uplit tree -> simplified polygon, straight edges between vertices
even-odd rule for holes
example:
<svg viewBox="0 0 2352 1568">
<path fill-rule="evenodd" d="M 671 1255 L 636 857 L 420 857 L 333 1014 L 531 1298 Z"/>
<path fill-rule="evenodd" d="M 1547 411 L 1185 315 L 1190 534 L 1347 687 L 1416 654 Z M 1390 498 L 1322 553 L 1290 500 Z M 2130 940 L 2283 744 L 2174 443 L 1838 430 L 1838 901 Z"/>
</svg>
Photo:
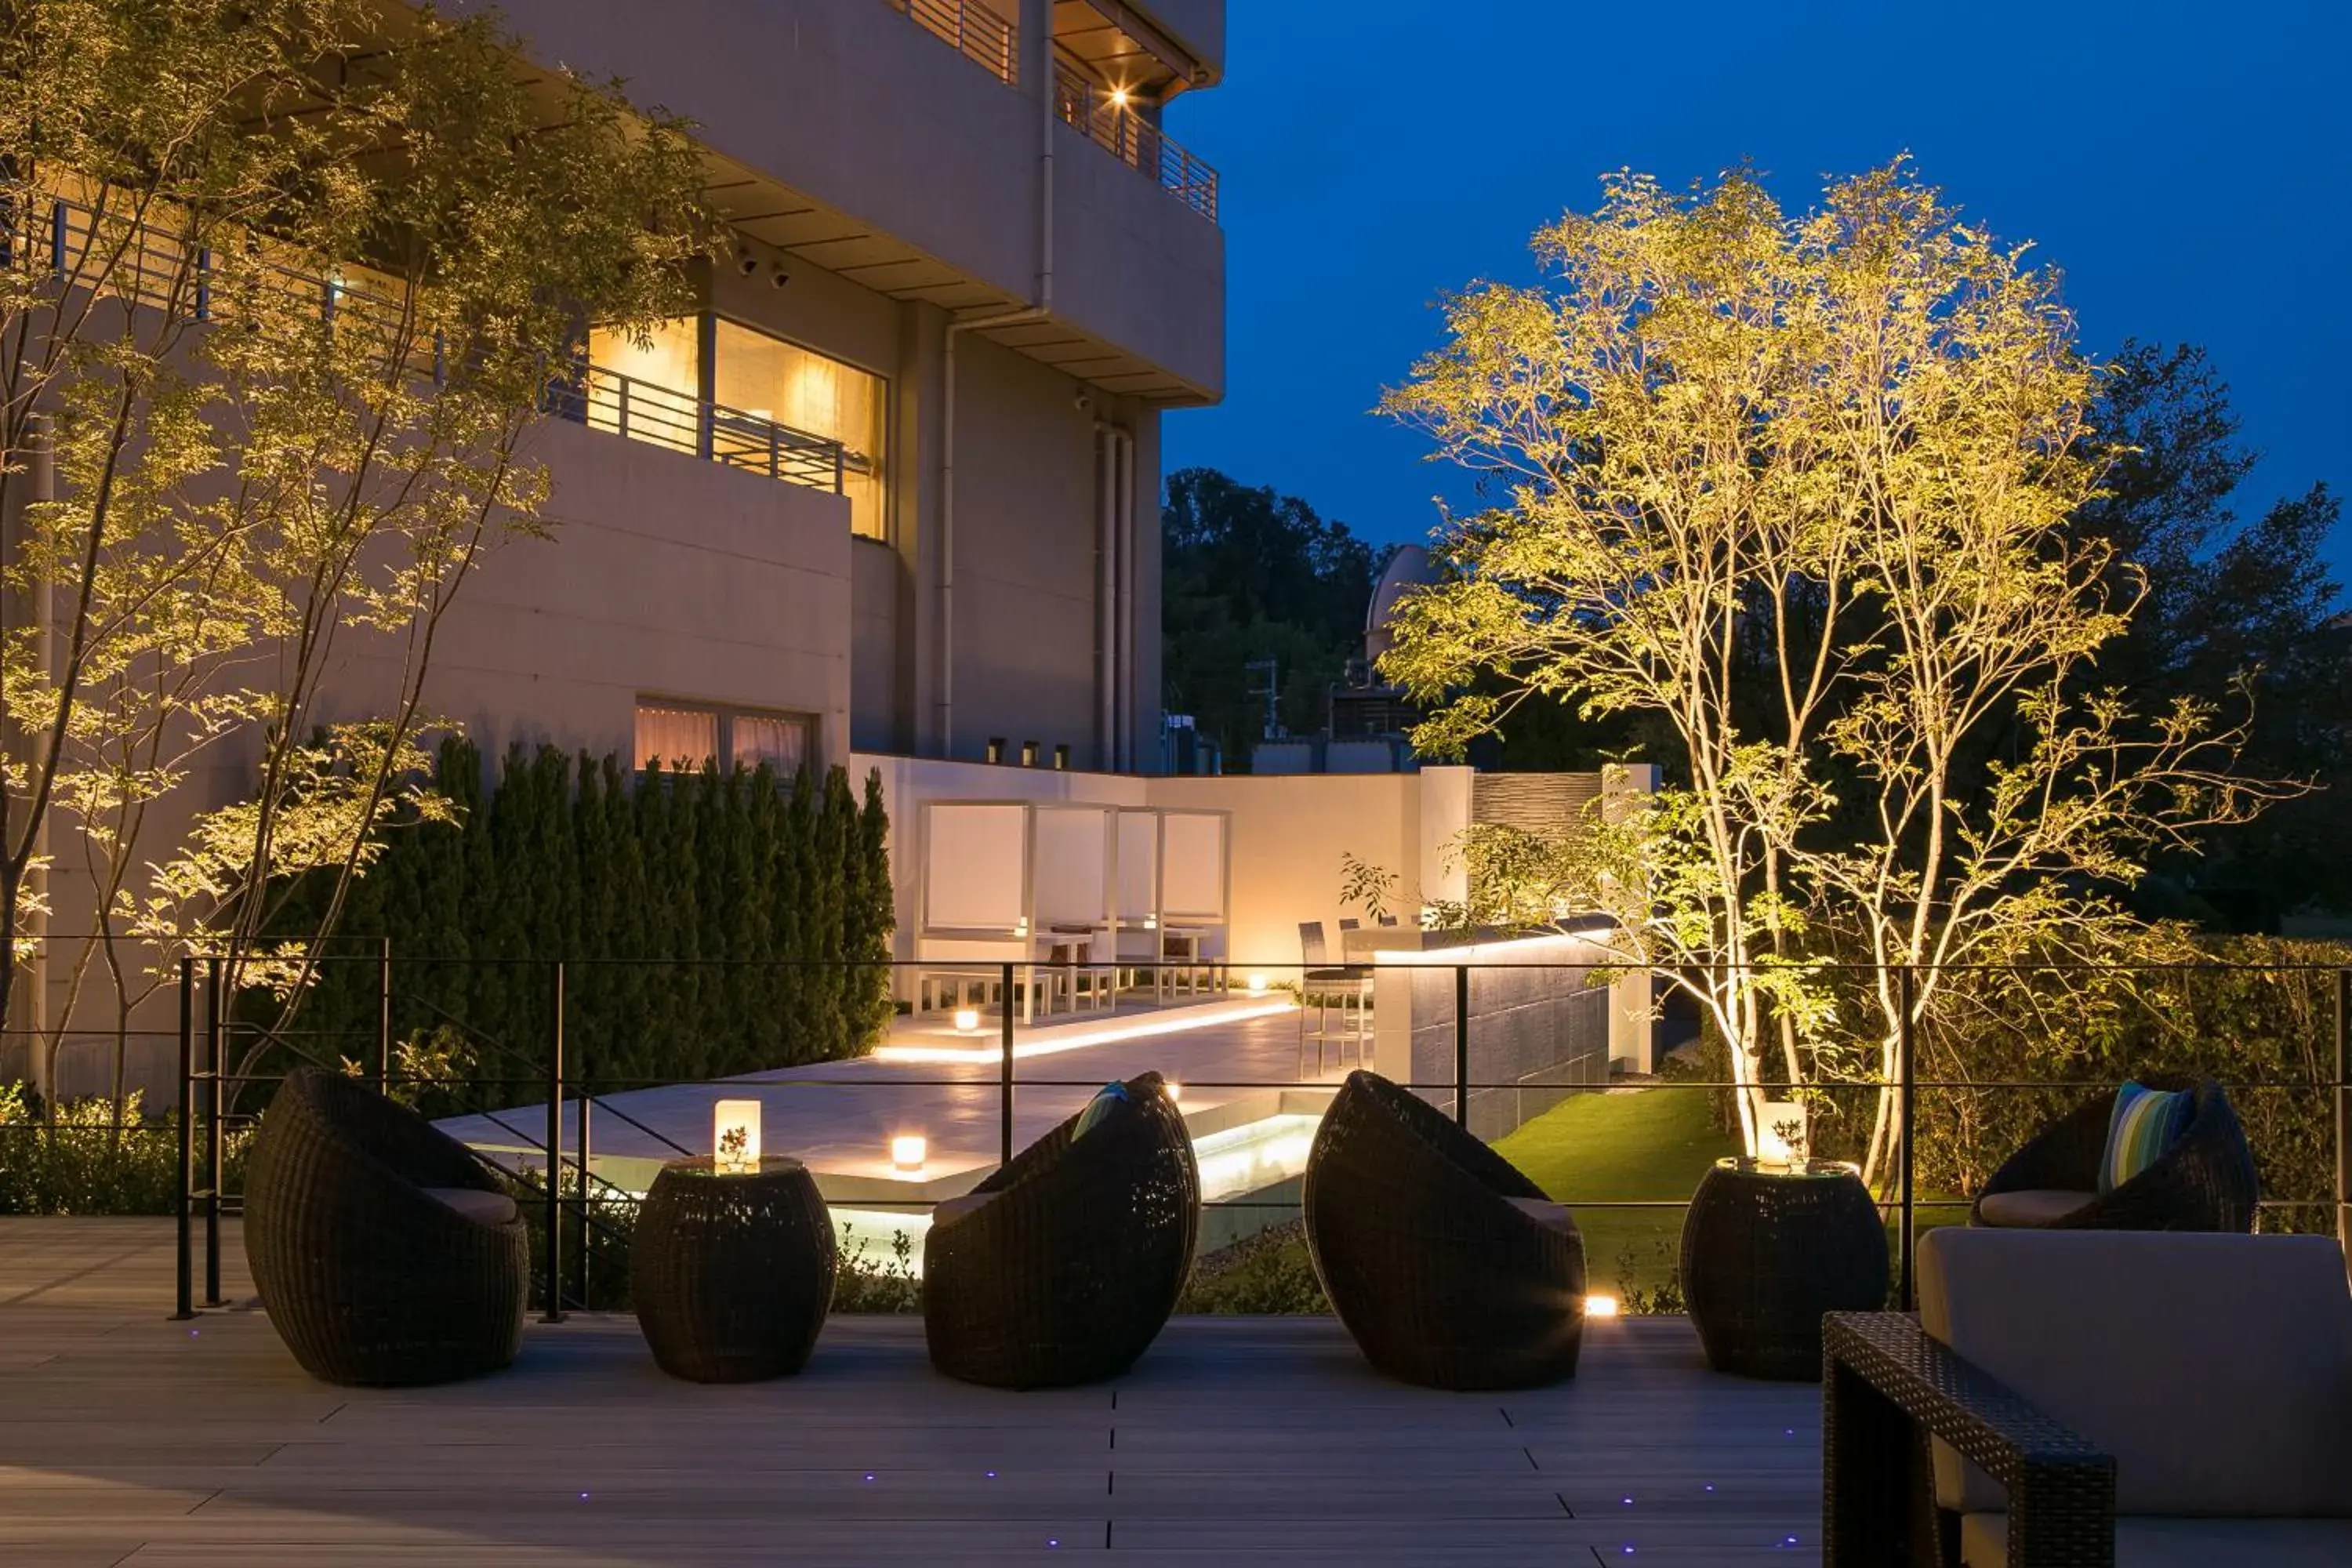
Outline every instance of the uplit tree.
<svg viewBox="0 0 2352 1568">
<path fill-rule="evenodd" d="M 58 967 L 71 977 L 61 1027 L 94 958 L 113 975 L 121 1019 L 194 931 L 227 961 L 230 983 L 298 992 L 387 821 L 446 809 L 421 785 L 425 682 L 436 633 L 468 571 L 503 538 L 537 531 L 548 485 L 527 444 L 588 320 L 633 326 L 684 308 L 684 261 L 698 244 L 699 163 L 672 121 L 632 111 L 614 88 L 520 67 L 517 45 L 490 21 L 387 13 L 361 0 L 23 0 L 0 43 L 0 516 L 5 516 L 5 790 L 0 790 L 0 938 L 19 945 L 38 923 L 47 872 L 78 866 L 92 880 L 99 929 Z M 357 638 L 375 638 L 394 675 L 381 707 L 355 718 L 326 704 L 331 656 Z M 188 795 L 200 765 L 250 771 L 251 796 L 220 810 Z M 311 931 L 282 930 L 283 889 L 331 879 Z M 0 1011 L 17 971 L 0 968 Z"/>
<path fill-rule="evenodd" d="M 2103 540 L 2071 528 L 2112 459 L 2084 420 L 2100 373 L 2080 354 L 2053 276 L 1972 227 L 1900 163 L 1832 184 L 1814 211 L 1790 216 L 1744 170 L 1681 195 L 1633 174 L 1613 178 L 1596 214 L 1569 216 L 1538 234 L 1538 286 L 1477 285 L 1446 301 L 1448 337 L 1384 403 L 1508 500 L 1445 528 L 1448 581 L 1405 602 L 1383 670 L 1440 707 L 1415 741 L 1426 752 L 1455 751 L 1534 695 L 1571 700 L 1586 715 L 1651 714 L 1674 738 L 1671 787 L 1547 837 L 1482 833 L 1465 847 L 1488 914 L 1600 910 L 1618 918 L 1623 955 L 1693 994 L 1728 1044 L 1749 1148 L 1770 1075 L 1796 1087 L 1862 1068 L 1891 1076 L 1905 1020 L 1927 1017 L 1962 963 L 2105 953 L 2135 928 L 2116 900 L 2152 847 L 2251 814 L 2281 788 L 2231 776 L 2242 726 L 2189 699 L 2144 716 L 2084 679 L 2099 649 L 2123 632 L 2145 583 Z M 1876 967 L 1855 987 L 1825 966 L 1853 957 Z M 1878 1097 L 1871 1163 L 1886 1153 L 1887 1096 Z"/>
</svg>

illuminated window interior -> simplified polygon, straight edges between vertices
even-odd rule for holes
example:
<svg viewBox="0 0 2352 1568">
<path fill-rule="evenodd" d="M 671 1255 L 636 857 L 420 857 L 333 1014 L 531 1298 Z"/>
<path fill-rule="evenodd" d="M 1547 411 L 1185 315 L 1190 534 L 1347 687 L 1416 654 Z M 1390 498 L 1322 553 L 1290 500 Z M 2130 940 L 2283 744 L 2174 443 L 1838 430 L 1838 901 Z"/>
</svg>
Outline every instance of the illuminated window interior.
<svg viewBox="0 0 2352 1568">
<path fill-rule="evenodd" d="M 657 322 L 643 339 L 608 328 L 594 328 L 590 332 L 589 359 L 602 374 L 593 379 L 586 401 L 587 422 L 592 427 L 688 452 L 698 450 L 698 318 L 681 317 Z"/>
<path fill-rule="evenodd" d="M 730 409 L 838 442 L 844 449 L 843 491 L 850 499 L 853 532 L 873 538 L 885 539 L 883 466 L 887 383 L 859 368 L 723 320 L 716 324 L 716 401 Z"/>
<path fill-rule="evenodd" d="M 642 700 L 635 706 L 634 754 L 636 767 L 641 771 L 657 763 L 665 771 L 694 771 L 723 758 L 749 769 L 766 763 L 783 778 L 793 774 L 809 761 L 813 721 L 805 716 Z"/>
</svg>

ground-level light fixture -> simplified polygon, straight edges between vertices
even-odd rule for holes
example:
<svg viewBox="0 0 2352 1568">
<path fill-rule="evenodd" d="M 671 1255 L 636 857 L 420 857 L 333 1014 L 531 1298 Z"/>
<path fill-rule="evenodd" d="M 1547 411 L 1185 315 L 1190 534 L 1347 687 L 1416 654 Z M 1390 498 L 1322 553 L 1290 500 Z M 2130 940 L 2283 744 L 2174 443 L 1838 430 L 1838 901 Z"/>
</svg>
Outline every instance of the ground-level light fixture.
<svg viewBox="0 0 2352 1568">
<path fill-rule="evenodd" d="M 973 1007 L 961 1007 L 955 1010 L 953 1016 L 954 1028 L 960 1033 L 966 1034 L 976 1033 L 980 1026 L 980 1014 L 978 1009 Z"/>
<path fill-rule="evenodd" d="M 1584 1312 L 1588 1318 L 1613 1318 L 1620 1315 L 1620 1303 L 1616 1296 L 1604 1294 L 1588 1294 L 1584 1300 Z"/>
<path fill-rule="evenodd" d="M 1037 765 L 1040 751 L 1039 742 L 1034 740 L 1024 740 L 1021 746 L 1020 758 L 1021 765 L 1024 767 L 1034 767 Z"/>
<path fill-rule="evenodd" d="M 1268 977 L 1262 973 L 1253 973 L 1247 975 L 1246 984 L 1248 994 L 1253 996 L 1264 996 L 1268 989 Z"/>
<path fill-rule="evenodd" d="M 895 1171 L 912 1173 L 921 1172 L 927 1161 L 927 1141 L 924 1136 L 917 1134 L 893 1136 L 889 1144 L 891 1162 Z"/>
<path fill-rule="evenodd" d="M 721 1174 L 756 1174 L 761 1165 L 761 1101 L 754 1100 L 719 1100 L 714 1106 L 712 1154 L 714 1173 Z"/>
<path fill-rule="evenodd" d="M 1171 1079 L 1163 1081 L 1163 1089 L 1171 1105 L 1181 1104 L 1182 1086 L 1179 1081 Z"/>
</svg>

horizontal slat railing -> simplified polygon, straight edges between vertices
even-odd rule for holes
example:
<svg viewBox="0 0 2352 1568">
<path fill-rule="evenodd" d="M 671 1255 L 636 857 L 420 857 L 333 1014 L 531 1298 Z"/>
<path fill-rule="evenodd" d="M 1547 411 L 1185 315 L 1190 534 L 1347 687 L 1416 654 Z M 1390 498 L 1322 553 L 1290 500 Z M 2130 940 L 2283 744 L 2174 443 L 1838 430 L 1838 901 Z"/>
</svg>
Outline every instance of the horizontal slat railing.
<svg viewBox="0 0 2352 1568">
<path fill-rule="evenodd" d="M 1099 146 L 1150 178 L 1179 200 L 1213 222 L 1218 217 L 1218 172 L 1066 63 L 1056 63 L 1055 108 L 1061 119 Z"/>
<path fill-rule="evenodd" d="M 784 482 L 839 494 L 845 468 L 859 465 L 836 441 L 587 363 L 551 381 L 545 398 L 546 411 L 614 434 L 692 454 Z M 96 289 L 140 305 L 199 321 L 213 319 L 217 282 L 210 254 L 150 225 L 133 226 L 72 201 L 19 191 L 5 193 L 6 218 L 0 226 L 0 265 L 43 265 L 67 289 Z M 408 374 L 439 383 L 446 370 L 436 339 L 418 331 L 401 296 L 278 266 L 243 274 L 273 292 L 280 303 L 296 302 L 336 332 L 364 331 L 391 344 L 415 340 L 404 357 Z"/>
<path fill-rule="evenodd" d="M 885 0 L 886 4 L 1009 85 L 1018 83 L 1017 30 L 1013 23 L 981 0 Z"/>
</svg>

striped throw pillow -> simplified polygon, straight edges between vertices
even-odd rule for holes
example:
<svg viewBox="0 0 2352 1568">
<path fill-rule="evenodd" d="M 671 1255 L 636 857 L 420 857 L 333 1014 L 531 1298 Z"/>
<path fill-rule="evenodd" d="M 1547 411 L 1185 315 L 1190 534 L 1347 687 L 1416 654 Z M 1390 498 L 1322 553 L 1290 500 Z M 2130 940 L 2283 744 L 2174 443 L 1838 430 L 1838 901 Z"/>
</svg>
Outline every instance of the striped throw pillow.
<svg viewBox="0 0 2352 1568">
<path fill-rule="evenodd" d="M 2191 1091 L 2160 1092 L 2130 1080 L 2120 1086 L 2111 1118 L 2109 1134 L 2100 1165 L 2098 1189 L 2104 1195 L 2148 1168 L 2188 1128 L 2194 1111 Z"/>
</svg>

